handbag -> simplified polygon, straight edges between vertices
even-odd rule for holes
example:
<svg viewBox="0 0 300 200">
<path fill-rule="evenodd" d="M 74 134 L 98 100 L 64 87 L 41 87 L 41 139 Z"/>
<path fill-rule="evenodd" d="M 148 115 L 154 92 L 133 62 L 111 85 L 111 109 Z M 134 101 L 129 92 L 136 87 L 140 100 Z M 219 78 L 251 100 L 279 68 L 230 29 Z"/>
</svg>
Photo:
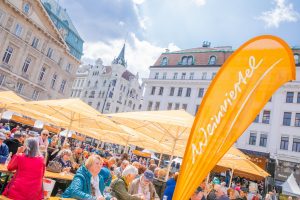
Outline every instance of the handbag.
<svg viewBox="0 0 300 200">
<path fill-rule="evenodd" d="M 60 173 L 62 169 L 62 164 L 54 160 L 52 161 L 50 161 L 46 169 L 49 171 L 53 172 Z"/>
</svg>

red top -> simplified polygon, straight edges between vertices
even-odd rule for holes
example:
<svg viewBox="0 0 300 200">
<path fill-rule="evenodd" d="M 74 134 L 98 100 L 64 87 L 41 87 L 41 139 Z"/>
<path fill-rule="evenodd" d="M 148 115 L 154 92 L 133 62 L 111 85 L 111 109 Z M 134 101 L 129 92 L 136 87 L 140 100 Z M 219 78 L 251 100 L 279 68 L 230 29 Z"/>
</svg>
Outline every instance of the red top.
<svg viewBox="0 0 300 200">
<path fill-rule="evenodd" d="M 8 184 L 3 193 L 3 195 L 15 200 L 39 200 L 43 199 L 43 190 L 42 186 L 45 169 L 44 159 L 41 156 L 37 157 L 28 157 L 23 154 L 16 154 L 9 163 L 7 167 L 9 171 L 16 171 L 14 176 Z"/>
</svg>

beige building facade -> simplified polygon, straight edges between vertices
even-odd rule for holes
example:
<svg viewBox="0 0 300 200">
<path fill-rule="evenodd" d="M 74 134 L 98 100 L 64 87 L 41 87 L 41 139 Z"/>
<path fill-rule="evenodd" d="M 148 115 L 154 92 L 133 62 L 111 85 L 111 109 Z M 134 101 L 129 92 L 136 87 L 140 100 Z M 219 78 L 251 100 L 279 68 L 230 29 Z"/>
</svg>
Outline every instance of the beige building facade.
<svg viewBox="0 0 300 200">
<path fill-rule="evenodd" d="M 65 33 L 57 29 L 50 18 L 42 4 L 39 0 L 0 0 L 0 90 L 13 90 L 21 96 L 28 100 L 37 100 L 65 98 L 70 97 L 71 87 L 75 78 L 75 74 L 81 62 L 71 54 L 64 38 Z"/>
</svg>

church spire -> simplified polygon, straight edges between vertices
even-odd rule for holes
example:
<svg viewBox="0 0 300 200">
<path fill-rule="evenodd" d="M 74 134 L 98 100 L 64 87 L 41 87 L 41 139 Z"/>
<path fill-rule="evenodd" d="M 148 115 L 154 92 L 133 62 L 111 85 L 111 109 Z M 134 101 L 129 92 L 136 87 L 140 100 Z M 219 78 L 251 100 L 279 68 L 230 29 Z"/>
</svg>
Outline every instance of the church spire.
<svg viewBox="0 0 300 200">
<path fill-rule="evenodd" d="M 115 64 L 119 64 L 125 66 L 123 67 L 127 67 L 127 62 L 125 60 L 125 43 L 124 43 L 123 47 L 117 58 L 114 59 L 112 63 Z"/>
</svg>

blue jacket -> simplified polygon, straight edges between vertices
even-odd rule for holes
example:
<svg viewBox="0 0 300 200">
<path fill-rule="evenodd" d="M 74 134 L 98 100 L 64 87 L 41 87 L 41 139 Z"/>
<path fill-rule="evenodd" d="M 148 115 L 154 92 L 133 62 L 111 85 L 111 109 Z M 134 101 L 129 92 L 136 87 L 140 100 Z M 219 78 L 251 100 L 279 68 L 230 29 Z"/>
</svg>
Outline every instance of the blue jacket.
<svg viewBox="0 0 300 200">
<path fill-rule="evenodd" d="M 4 143 L 2 143 L 0 147 L 0 163 L 5 163 L 6 159 L 8 158 L 9 152 L 8 146 Z"/>
<path fill-rule="evenodd" d="M 91 195 L 92 190 L 91 189 L 91 179 L 92 175 L 91 174 L 83 164 L 77 171 L 77 172 L 74 177 L 71 184 L 70 185 L 62 195 L 63 198 L 72 198 L 88 200 L 96 200 L 96 197 Z M 99 173 L 99 188 L 101 193 L 103 194 L 104 188 L 105 188 L 103 179 L 101 175 Z"/>
<path fill-rule="evenodd" d="M 166 188 L 164 192 L 164 196 L 167 196 L 167 200 L 172 200 L 173 195 L 175 188 L 176 184 L 176 180 L 175 182 L 174 178 L 172 178 L 168 180 L 166 184 Z"/>
<path fill-rule="evenodd" d="M 112 179 L 112 176 L 109 169 L 105 167 L 103 167 L 100 172 L 100 174 L 102 177 L 104 181 L 105 186 L 109 187 L 111 183 Z"/>
</svg>

